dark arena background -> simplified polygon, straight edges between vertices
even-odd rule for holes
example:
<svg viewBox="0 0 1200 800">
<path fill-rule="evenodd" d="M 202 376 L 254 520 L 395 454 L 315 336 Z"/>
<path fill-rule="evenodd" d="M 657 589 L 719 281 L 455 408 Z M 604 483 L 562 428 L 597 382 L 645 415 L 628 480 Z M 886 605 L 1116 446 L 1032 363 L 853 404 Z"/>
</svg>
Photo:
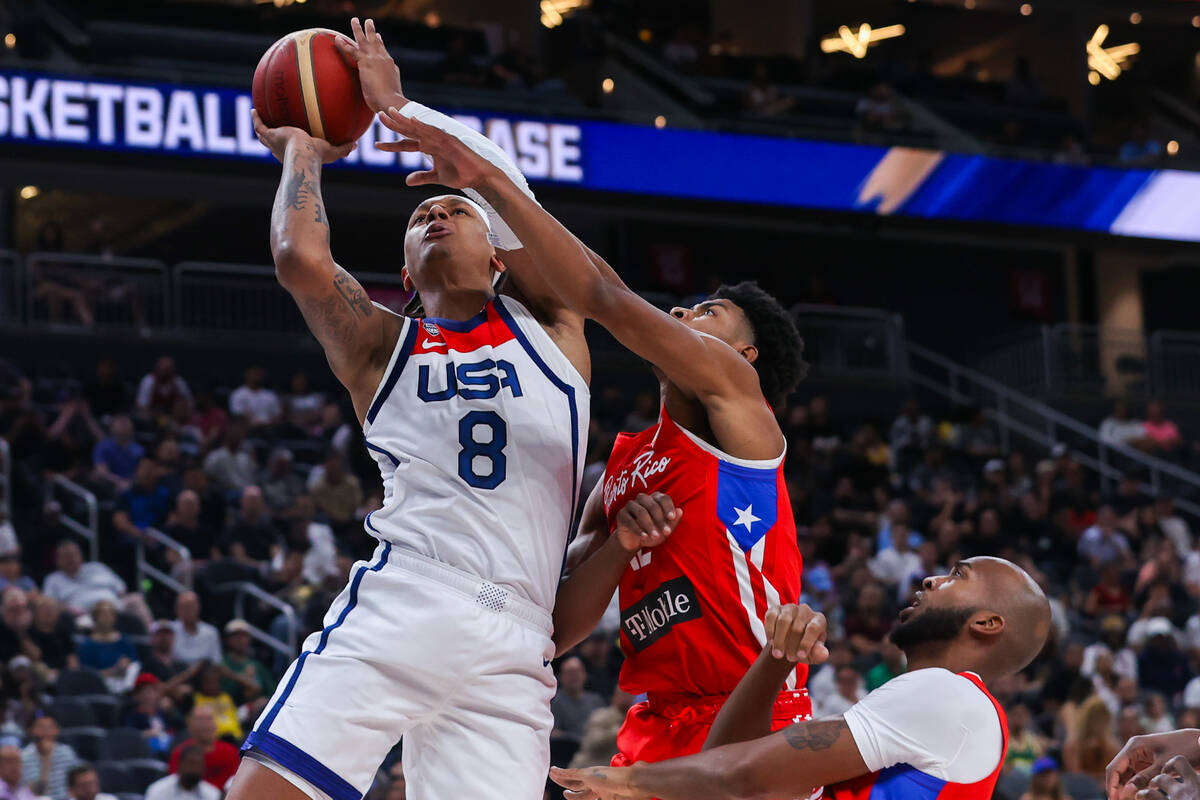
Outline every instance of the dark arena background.
<svg viewBox="0 0 1200 800">
<path fill-rule="evenodd" d="M 998 798 L 1099 800 L 1106 763 L 1131 735 L 1200 725 L 1200 93 L 1200 2 L 1161 0 L 533 0 L 0 0 L 0 696 L 0 765 L 18 758 L 35 796 L 92 800 L 94 788 L 67 788 L 65 772 L 76 761 L 94 764 L 101 791 L 132 800 L 175 765 L 185 740 L 240 742 L 371 540 L 361 521 L 383 501 L 380 481 L 347 398 L 272 268 L 267 236 L 279 167 L 253 135 L 249 89 L 257 59 L 282 34 L 315 26 L 349 33 L 351 16 L 373 17 L 402 73 L 406 95 L 481 130 L 515 159 L 543 204 L 657 306 L 691 305 L 723 283 L 755 279 L 793 311 L 813 371 L 777 415 L 787 437 L 786 471 L 804 563 L 804 601 L 828 615 L 831 658 L 809 681 L 818 713 L 836 714 L 905 668 L 886 632 L 917 586 L 912 580 L 972 555 L 1002 555 L 1023 565 L 1053 598 L 1054 632 L 1042 656 L 1017 677 L 991 688 L 1008 711 L 1013 732 Z M 409 298 L 400 279 L 405 219 L 429 191 L 404 186 L 420 155 L 379 152 L 370 143 L 397 136 L 376 122 L 350 159 L 325 170 L 333 253 L 379 303 L 400 310 Z M 607 763 L 629 696 L 617 689 L 617 617 L 554 666 L 561 679 L 551 753 L 555 765 Z M 588 327 L 594 365 L 585 493 L 601 475 L 615 434 L 654 423 L 658 388 L 648 368 L 597 327 Z M 380 770 L 369 798 L 401 800 L 405 792 L 399 745 Z M 172 642 L 169 633 L 198 606 L 213 641 Z M 208 772 L 221 787 L 236 767 L 215 757 Z M 107 615 L 87 613 L 103 598 L 117 606 L 115 639 Z"/>
</svg>

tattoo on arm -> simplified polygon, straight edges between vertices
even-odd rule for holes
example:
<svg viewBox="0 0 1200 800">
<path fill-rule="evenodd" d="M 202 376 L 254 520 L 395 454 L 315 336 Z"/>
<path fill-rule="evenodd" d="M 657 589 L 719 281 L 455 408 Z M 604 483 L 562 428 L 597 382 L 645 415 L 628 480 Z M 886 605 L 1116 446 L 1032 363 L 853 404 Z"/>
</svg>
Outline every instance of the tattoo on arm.
<svg viewBox="0 0 1200 800">
<path fill-rule="evenodd" d="M 374 310 L 372 303 L 360 285 L 343 269 L 339 268 L 334 278 L 334 288 L 350 308 L 353 313 L 364 318 L 370 317 Z"/>
<path fill-rule="evenodd" d="M 322 296 L 295 297 L 308 326 L 331 358 L 361 352 L 365 344 L 362 340 L 363 332 L 359 325 L 360 321 L 372 316 L 375 310 L 365 292 L 344 269 L 339 267 L 334 275 L 333 286 L 334 291 Z"/>
<path fill-rule="evenodd" d="M 811 750 L 816 751 L 829 749 L 847 728 L 845 721 L 840 719 L 817 722 L 807 722 L 794 724 L 784 729 L 783 736 L 791 747 L 798 750 Z"/>
<path fill-rule="evenodd" d="M 297 158 L 292 171 L 286 178 L 284 197 L 287 207 L 300 212 L 311 207 L 314 211 L 314 222 L 325 228 L 327 243 L 329 239 L 329 227 L 327 215 L 325 211 L 319 182 L 320 170 L 319 161 L 314 163 L 313 155 L 315 151 L 311 145 L 307 145 L 307 160 L 302 156 Z M 303 161 L 308 160 L 308 167 Z"/>
<path fill-rule="evenodd" d="M 496 212 L 502 216 L 507 206 L 506 201 L 500 196 L 499 192 L 488 186 L 484 186 L 476 189 L 483 198 Z"/>
</svg>

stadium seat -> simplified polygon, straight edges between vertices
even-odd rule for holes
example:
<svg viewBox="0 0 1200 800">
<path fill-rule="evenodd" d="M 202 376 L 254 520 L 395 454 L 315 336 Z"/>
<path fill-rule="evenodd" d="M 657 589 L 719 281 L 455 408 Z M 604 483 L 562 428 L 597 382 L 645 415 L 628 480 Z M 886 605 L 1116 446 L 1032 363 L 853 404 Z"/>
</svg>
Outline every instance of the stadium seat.
<svg viewBox="0 0 1200 800">
<path fill-rule="evenodd" d="M 1063 772 L 1061 776 L 1061 783 L 1064 794 L 1068 795 L 1074 800 L 1104 800 L 1105 794 L 1104 788 L 1093 778 L 1085 774 Z"/>
<path fill-rule="evenodd" d="M 121 766 L 126 769 L 132 790 L 143 792 L 152 783 L 165 775 L 167 771 L 167 763 L 156 759 L 137 759 L 121 762 Z"/>
<path fill-rule="evenodd" d="M 144 759 L 153 759 L 155 754 L 142 732 L 133 728 L 118 728 L 111 730 L 100 745 L 101 760 L 126 761 Z"/>
<path fill-rule="evenodd" d="M 91 705 L 87 702 L 76 697 L 59 697 L 50 705 L 50 712 L 62 728 L 94 727 L 96 722 Z"/>
<path fill-rule="evenodd" d="M 63 729 L 60 734 L 60 741 L 70 746 L 80 758 L 86 761 L 93 762 L 99 758 L 100 744 L 108 732 L 101 727 L 89 726 L 86 727 L 76 727 Z"/>
<path fill-rule="evenodd" d="M 85 702 L 90 706 L 97 725 L 103 728 L 111 728 L 116 727 L 119 721 L 120 709 L 120 702 L 117 697 L 107 694 L 89 694 L 81 695 L 74 698 Z"/>
<path fill-rule="evenodd" d="M 99 694 L 109 694 L 108 688 L 99 673 L 89 668 L 67 669 L 60 673 L 57 683 L 57 692 L 60 697 L 65 696 Z"/>
<path fill-rule="evenodd" d="M 139 791 L 135 785 L 125 765 L 117 763 L 97 763 L 95 767 L 99 780 L 102 792 L 117 794 L 129 792 L 135 792 Z"/>
<path fill-rule="evenodd" d="M 1004 800 L 1019 800 L 1030 785 L 1030 776 L 1022 771 L 1011 771 L 1001 775 L 995 788 L 995 796 Z"/>
<path fill-rule="evenodd" d="M 138 617 L 132 614 L 120 612 L 117 619 L 116 628 L 118 632 L 131 636 L 147 636 L 148 631 L 144 622 Z"/>
</svg>

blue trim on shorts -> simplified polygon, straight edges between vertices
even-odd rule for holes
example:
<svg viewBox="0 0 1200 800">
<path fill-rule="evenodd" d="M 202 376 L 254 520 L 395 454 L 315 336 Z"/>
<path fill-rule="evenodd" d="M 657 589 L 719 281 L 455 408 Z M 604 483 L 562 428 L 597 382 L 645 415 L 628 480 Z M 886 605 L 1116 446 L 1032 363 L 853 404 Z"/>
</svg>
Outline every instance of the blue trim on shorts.
<svg viewBox="0 0 1200 800">
<path fill-rule="evenodd" d="M 323 629 L 318 645 L 314 650 L 302 652 L 296 662 L 290 678 L 286 687 L 254 733 L 265 735 L 283 707 L 294 688 L 308 656 L 312 654 L 320 654 L 326 647 L 331 633 L 343 624 L 349 613 L 357 604 L 359 587 L 365 574 L 369 571 L 379 572 L 387 562 L 392 547 L 391 543 L 385 543 L 383 551 L 375 564 L 369 567 L 365 565 L 359 568 L 351 583 L 348 603 L 333 623 Z"/>
<path fill-rule="evenodd" d="M 266 732 L 255 731 L 250 734 L 242 748 L 243 751 L 253 748 L 284 768 L 310 783 L 334 800 L 361 800 L 363 795 L 349 783 L 323 764 L 296 746 L 276 735 Z"/>
<path fill-rule="evenodd" d="M 499 296 L 494 299 L 494 305 L 500 317 L 529 356 L 552 384 L 566 395 L 569 403 L 571 422 L 572 462 L 572 495 L 567 545 L 573 540 L 575 531 L 575 518 L 579 496 L 579 451 L 579 420 L 575 388 L 558 376 L 546 363 L 517 323 Z"/>
<path fill-rule="evenodd" d="M 400 346 L 400 352 L 391 370 L 385 378 L 378 395 L 368 410 L 366 416 L 366 424 L 372 424 L 383 405 L 393 389 L 414 347 L 418 331 L 418 322 L 410 317 L 406 323 L 408 328 Z"/>
</svg>

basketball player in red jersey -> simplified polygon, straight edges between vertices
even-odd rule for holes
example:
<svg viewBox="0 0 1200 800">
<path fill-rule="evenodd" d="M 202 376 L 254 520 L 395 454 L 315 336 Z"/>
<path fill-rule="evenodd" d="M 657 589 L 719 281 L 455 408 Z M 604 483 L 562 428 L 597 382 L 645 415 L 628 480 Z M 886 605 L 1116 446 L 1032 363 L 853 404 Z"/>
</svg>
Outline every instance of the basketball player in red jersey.
<svg viewBox="0 0 1200 800">
<path fill-rule="evenodd" d="M 797 723 L 776 734 L 767 734 L 771 703 L 793 666 L 791 660 L 776 658 L 772 651 L 785 651 L 790 658 L 810 659 L 824 635 L 824 620 L 805 606 L 773 609 L 766 618 L 773 638 L 723 707 L 701 754 L 654 764 L 637 764 L 632 767 L 552 770 L 552 777 L 567 789 L 570 800 L 730 800 L 805 796 L 814 786 L 823 786 L 831 800 L 990 800 L 1001 770 L 1009 737 L 1004 712 L 986 685 L 1021 670 L 1042 650 L 1050 627 L 1050 606 L 1037 584 L 1020 567 L 1002 559 L 982 557 L 957 563 L 948 575 L 926 578 L 914 604 L 904 610 L 890 637 L 908 657 L 908 671 L 877 689 L 838 718 Z"/>
<path fill-rule="evenodd" d="M 804 374 L 801 340 L 788 313 L 771 296 L 750 282 L 722 288 L 701 304 L 664 313 L 629 290 L 611 268 L 515 187 L 506 177 L 449 134 L 391 112 L 384 121 L 433 158 L 433 170 L 409 177 L 410 184 L 433 182 L 478 192 L 513 228 L 539 272 L 568 308 L 605 326 L 624 345 L 652 363 L 661 383 L 661 414 L 656 426 L 619 437 L 605 473 L 582 513 L 581 536 L 569 555 L 570 576 L 559 588 L 554 615 L 556 648 L 561 654 L 590 634 L 620 583 L 621 645 L 627 657 L 620 677 L 623 690 L 649 697 L 632 708 L 618 737 L 617 764 L 658 760 L 699 751 L 718 709 L 767 641 L 762 619 L 769 606 L 795 602 L 801 593 L 801 561 L 782 471 L 786 443 L 770 406 L 781 404 Z M 810 700 L 803 688 L 808 665 L 797 666 L 774 708 L 779 727 L 811 716 Z"/>
</svg>

